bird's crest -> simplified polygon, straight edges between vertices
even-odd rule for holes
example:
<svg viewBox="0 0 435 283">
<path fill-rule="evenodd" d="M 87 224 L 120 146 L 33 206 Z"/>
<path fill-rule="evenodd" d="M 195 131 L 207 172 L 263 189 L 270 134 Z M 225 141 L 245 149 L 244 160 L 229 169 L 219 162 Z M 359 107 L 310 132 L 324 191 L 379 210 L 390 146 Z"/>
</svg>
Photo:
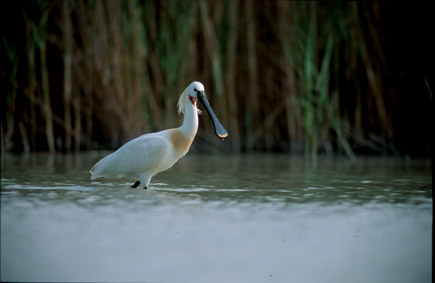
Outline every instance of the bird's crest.
<svg viewBox="0 0 435 283">
<path fill-rule="evenodd" d="M 180 96 L 180 97 L 177 104 L 178 110 L 178 111 L 179 116 L 182 112 L 184 115 L 185 105 L 185 100 L 186 90 L 188 89 L 185 89 Z"/>
</svg>

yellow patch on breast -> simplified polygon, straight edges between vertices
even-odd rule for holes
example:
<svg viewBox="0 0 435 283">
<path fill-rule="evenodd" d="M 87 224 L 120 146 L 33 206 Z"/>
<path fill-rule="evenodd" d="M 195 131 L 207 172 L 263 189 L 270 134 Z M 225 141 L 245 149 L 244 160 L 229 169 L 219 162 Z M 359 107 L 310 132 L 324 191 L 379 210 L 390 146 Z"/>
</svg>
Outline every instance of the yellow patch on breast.
<svg viewBox="0 0 435 283">
<path fill-rule="evenodd" d="M 181 131 L 177 129 L 174 129 L 170 131 L 169 136 L 170 140 L 173 145 L 174 149 L 174 151 L 183 155 L 187 153 L 193 141 L 193 138 L 190 138 L 184 135 Z"/>
</svg>

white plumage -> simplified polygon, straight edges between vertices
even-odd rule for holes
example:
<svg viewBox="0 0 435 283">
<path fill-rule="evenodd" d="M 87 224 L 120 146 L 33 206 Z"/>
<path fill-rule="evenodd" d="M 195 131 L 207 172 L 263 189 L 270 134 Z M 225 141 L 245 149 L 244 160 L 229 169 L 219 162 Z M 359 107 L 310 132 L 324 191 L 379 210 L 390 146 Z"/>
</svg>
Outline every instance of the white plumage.
<svg viewBox="0 0 435 283">
<path fill-rule="evenodd" d="M 132 178 L 139 180 L 142 185 L 147 188 L 153 176 L 172 167 L 177 161 L 187 153 L 198 129 L 198 111 L 196 103 L 198 99 L 203 103 L 210 115 L 214 123 L 216 133 L 221 139 L 226 138 L 228 134 L 217 119 L 210 107 L 205 97 L 204 86 L 198 82 L 192 82 L 181 95 L 178 104 L 178 113 L 184 113 L 184 121 L 181 127 L 143 135 L 130 141 L 122 146 L 116 151 L 97 162 L 90 171 L 92 180 L 101 177 L 112 177 L 119 178 L 123 177 Z M 137 187 L 140 183 L 136 182 L 132 187 Z"/>
</svg>

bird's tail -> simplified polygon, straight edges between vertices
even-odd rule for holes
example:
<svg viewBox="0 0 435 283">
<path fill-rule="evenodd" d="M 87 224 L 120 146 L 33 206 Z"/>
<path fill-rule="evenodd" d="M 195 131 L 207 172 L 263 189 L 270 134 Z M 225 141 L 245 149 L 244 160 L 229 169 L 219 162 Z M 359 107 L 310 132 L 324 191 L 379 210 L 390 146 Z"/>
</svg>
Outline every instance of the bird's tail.
<svg viewBox="0 0 435 283">
<path fill-rule="evenodd" d="M 89 172 L 91 175 L 91 180 L 93 180 L 97 178 L 102 177 L 101 166 L 99 166 L 102 160 L 101 160 L 95 164 L 92 168 L 92 169 L 89 170 Z"/>
</svg>

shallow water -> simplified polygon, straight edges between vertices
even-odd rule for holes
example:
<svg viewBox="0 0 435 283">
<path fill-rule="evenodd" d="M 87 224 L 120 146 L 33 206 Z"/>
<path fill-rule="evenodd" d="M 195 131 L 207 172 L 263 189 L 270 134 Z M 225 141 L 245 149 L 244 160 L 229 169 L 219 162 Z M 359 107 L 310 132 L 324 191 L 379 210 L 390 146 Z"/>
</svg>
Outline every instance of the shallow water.
<svg viewBox="0 0 435 283">
<path fill-rule="evenodd" d="M 77 155 L 58 155 L 52 159 L 48 155 L 3 156 L 1 175 L 1 281 L 76 281 L 207 282 L 431 282 L 432 232 L 432 173 L 430 160 L 416 161 L 379 158 L 361 158 L 354 164 L 344 159 L 321 159 L 316 168 L 306 166 L 303 159 L 280 155 L 248 155 L 226 156 L 188 155 L 169 170 L 154 177 L 148 190 L 129 188 L 134 180 L 102 179 L 91 181 L 88 171 L 105 153 L 88 153 Z"/>
</svg>

